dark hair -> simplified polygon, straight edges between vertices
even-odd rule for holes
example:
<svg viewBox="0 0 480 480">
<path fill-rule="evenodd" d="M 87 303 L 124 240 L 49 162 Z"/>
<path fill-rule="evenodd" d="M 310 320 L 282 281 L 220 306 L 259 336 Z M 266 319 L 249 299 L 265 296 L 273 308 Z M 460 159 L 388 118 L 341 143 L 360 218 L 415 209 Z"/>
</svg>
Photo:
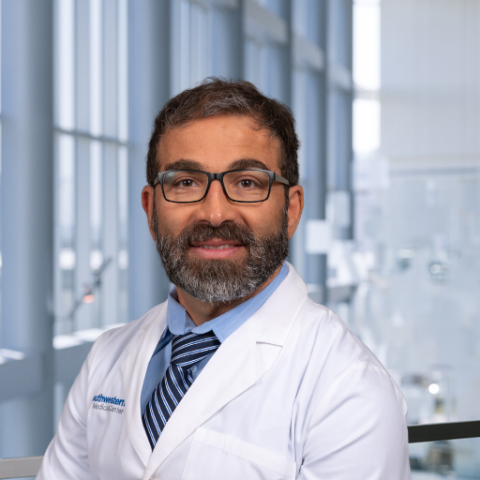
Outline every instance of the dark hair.
<svg viewBox="0 0 480 480">
<path fill-rule="evenodd" d="M 295 121 L 289 108 L 279 101 L 266 97 L 251 83 L 243 80 L 235 81 L 209 77 L 196 87 L 182 92 L 168 101 L 155 119 L 154 128 L 149 144 L 146 169 L 147 182 L 152 186 L 158 173 L 157 156 L 158 149 L 161 138 L 169 129 L 186 124 L 191 121 L 219 114 L 243 115 L 252 117 L 260 128 L 267 128 L 276 137 L 280 139 L 282 152 L 280 164 L 281 173 L 293 186 L 299 183 L 298 151 L 300 144 L 295 131 Z"/>
</svg>

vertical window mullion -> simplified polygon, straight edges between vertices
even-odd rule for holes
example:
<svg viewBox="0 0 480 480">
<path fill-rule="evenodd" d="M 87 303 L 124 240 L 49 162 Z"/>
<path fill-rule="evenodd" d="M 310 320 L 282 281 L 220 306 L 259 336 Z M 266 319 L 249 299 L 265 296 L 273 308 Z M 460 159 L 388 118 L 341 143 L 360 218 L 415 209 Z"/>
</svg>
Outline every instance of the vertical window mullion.
<svg viewBox="0 0 480 480">
<path fill-rule="evenodd" d="M 75 273 L 76 263 L 75 240 L 75 194 L 76 190 L 75 179 L 75 138 L 69 134 L 59 134 L 57 146 L 58 168 L 58 223 L 59 229 L 57 233 L 59 237 L 58 247 L 59 275 L 60 288 L 59 286 L 60 302 L 59 321 L 57 333 L 62 334 L 72 333 L 73 327 L 73 308 L 75 300 Z"/>
<path fill-rule="evenodd" d="M 118 0 L 118 17 L 117 40 L 117 63 L 118 99 L 118 139 L 123 142 L 127 141 L 128 135 L 128 4 L 127 0 Z"/>
<path fill-rule="evenodd" d="M 127 322 L 128 302 L 128 207 L 128 149 L 124 146 L 118 147 L 118 192 L 117 196 L 118 212 L 118 248 L 117 261 L 119 281 L 118 286 L 118 317 L 117 322 Z"/>
<path fill-rule="evenodd" d="M 102 5 L 102 0 L 90 0 L 90 133 L 97 136 L 102 134 L 102 52 Z"/>
<path fill-rule="evenodd" d="M 75 302 L 83 301 L 91 282 L 90 259 L 90 141 L 86 138 L 78 137 L 76 144 L 76 253 L 77 261 L 76 265 Z M 91 21 L 90 2 L 76 1 L 76 12 L 75 16 L 76 28 L 76 43 L 75 47 L 76 55 L 75 63 L 76 67 L 76 131 L 88 132 L 90 127 L 90 97 L 91 87 L 90 83 L 91 47 L 91 37 L 90 33 Z M 80 303 L 75 313 L 74 330 L 80 330 L 91 327 L 91 305 L 86 303 Z"/>
<path fill-rule="evenodd" d="M 103 111 L 102 118 L 102 131 L 104 135 L 110 138 L 117 138 L 118 132 L 118 38 L 117 34 L 118 30 L 118 0 L 103 0 L 102 23 L 102 62 L 101 66 L 102 70 L 102 80 L 101 89 Z"/>
<path fill-rule="evenodd" d="M 56 117 L 57 125 L 61 128 L 68 130 L 73 130 L 75 126 L 75 47 L 74 4 L 73 0 L 56 1 L 56 7 L 57 43 L 56 41 L 57 55 L 57 63 L 56 74 L 57 80 Z"/>
<path fill-rule="evenodd" d="M 179 27 L 180 35 L 179 41 L 180 53 L 179 68 L 180 66 L 179 84 L 178 86 L 180 91 L 189 87 L 191 66 L 190 61 L 191 56 L 190 49 L 190 40 L 191 36 L 190 27 L 190 12 L 191 6 L 189 0 L 179 0 L 179 6 L 180 12 L 179 19 L 180 23 Z"/>
<path fill-rule="evenodd" d="M 118 323 L 118 222 L 118 146 L 112 142 L 103 141 L 103 177 L 102 186 L 103 196 L 102 247 L 104 260 L 109 262 L 102 274 L 102 296 L 101 321 L 103 326 Z M 118 8 L 119 2 L 115 0 L 103 0 L 102 37 L 103 52 L 102 75 L 103 131 L 105 136 L 112 139 L 117 138 L 118 132 L 118 61 L 119 57 L 118 46 Z"/>
<path fill-rule="evenodd" d="M 102 229 L 103 213 L 102 182 L 103 178 L 102 165 L 102 146 L 101 142 L 95 140 L 90 142 L 90 236 L 90 243 L 91 242 L 89 263 L 92 275 L 102 267 L 104 259 L 102 244 Z M 94 301 L 92 309 L 91 327 L 100 327 L 100 313 L 102 300 L 101 289 L 97 288 L 95 292 Z"/>
<path fill-rule="evenodd" d="M 84 295 L 88 294 L 88 286 L 91 282 L 90 259 L 90 141 L 85 138 L 78 138 L 76 148 L 76 256 L 77 260 L 76 271 L 76 299 L 82 299 Z M 91 305 L 85 303 L 76 311 L 75 322 L 75 330 L 79 330 L 90 328 L 91 316 Z"/>
<path fill-rule="evenodd" d="M 83 1 L 76 1 L 75 8 L 75 77 L 76 81 L 75 96 L 76 101 L 75 104 L 76 129 L 83 132 L 88 132 L 90 125 L 90 94 L 91 90 L 90 79 L 91 55 L 91 39 L 90 30 L 91 24 L 90 3 Z"/>
<path fill-rule="evenodd" d="M 117 260 L 118 248 L 118 146 L 109 142 L 103 145 L 103 219 L 102 223 L 103 237 L 102 241 L 104 260 L 110 262 L 104 271 L 102 277 L 102 297 L 101 318 L 102 326 L 119 323 L 118 316 L 118 304 L 117 300 L 118 290 L 118 264 Z"/>
</svg>

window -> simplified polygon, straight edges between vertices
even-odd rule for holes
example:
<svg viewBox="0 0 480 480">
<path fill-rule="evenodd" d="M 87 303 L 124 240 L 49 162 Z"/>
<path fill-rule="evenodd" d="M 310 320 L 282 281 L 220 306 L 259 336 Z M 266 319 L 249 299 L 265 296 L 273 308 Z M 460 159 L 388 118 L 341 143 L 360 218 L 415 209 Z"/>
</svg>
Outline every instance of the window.
<svg viewBox="0 0 480 480">
<path fill-rule="evenodd" d="M 82 2 L 57 0 L 55 15 L 55 114 L 56 188 L 55 274 L 55 334 L 60 335 L 90 328 L 99 328 L 127 321 L 128 239 L 127 213 L 128 209 L 128 133 L 127 78 L 128 47 L 127 1 L 104 2 L 97 0 Z"/>
<path fill-rule="evenodd" d="M 358 0 L 355 4 L 356 85 L 355 116 L 355 235 L 357 242 L 352 256 L 359 279 L 350 327 L 362 338 L 386 366 L 401 387 L 409 405 L 408 421 L 410 425 L 444 422 L 477 421 L 480 417 L 478 398 L 479 381 L 478 254 L 479 149 L 476 141 L 479 125 L 478 110 L 471 105 L 479 105 L 478 71 L 470 67 L 477 62 L 479 42 L 471 40 L 480 16 L 479 5 L 469 2 L 445 1 L 441 6 L 435 1 L 418 2 Z M 476 478 L 480 473 L 480 454 L 478 438 L 465 440 L 412 444 L 410 450 L 414 478 L 440 478 L 435 475 L 455 475 L 459 478 Z"/>
<path fill-rule="evenodd" d="M 8 100 L 4 105 L 15 130 L 8 130 L 8 142 L 2 145 L 2 200 L 14 198 L 15 188 L 22 183 L 22 200 L 15 211 L 2 203 L 2 296 L 0 373 L 10 371 L 8 385 L 0 390 L 0 456 L 42 455 L 52 435 L 67 393 L 92 343 L 104 329 L 133 320 L 166 298 L 169 286 L 149 234 L 140 202 L 140 192 L 145 183 L 146 148 L 155 115 L 169 97 L 211 75 L 251 80 L 266 94 L 280 99 L 294 110 L 302 143 L 301 173 L 308 204 L 289 257 L 309 284 L 310 295 L 321 302 L 333 296 L 325 248 L 311 232 L 318 228 L 328 228 L 327 199 L 336 196 L 350 201 L 351 129 L 351 2 L 344 0 L 277 0 L 140 2 L 124 0 L 55 0 L 51 12 L 38 2 L 29 10 L 22 9 L 19 2 L 2 2 L 2 91 Z M 338 229 L 331 232 L 334 240 L 351 238 L 351 219 L 347 215 Z M 348 302 L 352 292 L 338 290 L 336 297 Z M 11 430 L 18 432 L 12 441 Z"/>
</svg>

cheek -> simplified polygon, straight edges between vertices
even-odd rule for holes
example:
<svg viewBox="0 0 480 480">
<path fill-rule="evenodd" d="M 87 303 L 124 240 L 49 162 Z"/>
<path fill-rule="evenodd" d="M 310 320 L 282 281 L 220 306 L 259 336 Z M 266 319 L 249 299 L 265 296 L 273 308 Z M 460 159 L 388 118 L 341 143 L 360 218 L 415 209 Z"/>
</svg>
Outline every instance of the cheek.
<svg viewBox="0 0 480 480">
<path fill-rule="evenodd" d="M 186 214 L 186 212 L 177 208 L 172 208 L 164 203 L 161 205 L 157 205 L 158 223 L 159 232 L 163 235 L 168 235 L 176 238 L 188 225 L 190 222 L 190 215 Z"/>
<path fill-rule="evenodd" d="M 270 235 L 275 232 L 277 232 L 281 225 L 283 213 L 283 208 L 274 207 L 276 208 L 268 208 L 260 210 L 250 215 L 245 215 L 244 217 L 247 227 L 257 236 L 264 237 Z"/>
</svg>

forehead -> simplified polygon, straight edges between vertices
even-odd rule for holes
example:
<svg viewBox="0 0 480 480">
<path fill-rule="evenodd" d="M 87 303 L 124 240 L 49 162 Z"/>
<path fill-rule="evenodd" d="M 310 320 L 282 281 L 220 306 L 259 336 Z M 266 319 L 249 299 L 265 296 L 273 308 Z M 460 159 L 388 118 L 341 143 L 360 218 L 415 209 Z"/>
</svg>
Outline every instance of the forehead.
<svg viewBox="0 0 480 480">
<path fill-rule="evenodd" d="M 251 117 L 230 115 L 218 115 L 210 117 L 203 118 L 169 130 L 161 139 L 158 150 L 157 159 L 161 171 L 169 164 L 183 160 L 195 161 L 208 171 L 217 172 L 227 170 L 233 162 L 246 159 L 262 162 L 269 169 L 279 172 L 280 146 L 280 141 L 272 135 L 268 129 L 259 127 Z"/>
</svg>

